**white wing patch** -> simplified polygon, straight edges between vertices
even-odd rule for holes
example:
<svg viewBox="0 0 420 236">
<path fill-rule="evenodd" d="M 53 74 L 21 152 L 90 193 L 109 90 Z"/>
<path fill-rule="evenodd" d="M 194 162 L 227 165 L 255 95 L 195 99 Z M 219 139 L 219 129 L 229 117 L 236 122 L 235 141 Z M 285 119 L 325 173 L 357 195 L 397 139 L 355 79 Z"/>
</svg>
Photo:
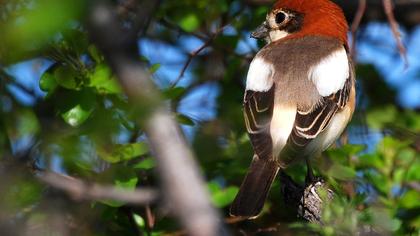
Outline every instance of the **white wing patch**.
<svg viewBox="0 0 420 236">
<path fill-rule="evenodd" d="M 344 48 L 341 48 L 325 58 L 320 61 L 317 65 L 310 68 L 309 75 L 310 80 L 315 84 L 320 95 L 325 97 L 330 95 L 334 93 L 343 88 L 346 81 L 349 77 L 350 71 L 348 57 L 346 52 Z"/>
<path fill-rule="evenodd" d="M 273 77 L 272 79 L 273 71 L 273 64 L 266 62 L 264 59 L 257 57 L 251 62 L 247 77 L 246 88 L 246 90 L 250 90 L 260 92 L 265 92 L 271 89 L 271 88 L 273 84 Z"/>
</svg>

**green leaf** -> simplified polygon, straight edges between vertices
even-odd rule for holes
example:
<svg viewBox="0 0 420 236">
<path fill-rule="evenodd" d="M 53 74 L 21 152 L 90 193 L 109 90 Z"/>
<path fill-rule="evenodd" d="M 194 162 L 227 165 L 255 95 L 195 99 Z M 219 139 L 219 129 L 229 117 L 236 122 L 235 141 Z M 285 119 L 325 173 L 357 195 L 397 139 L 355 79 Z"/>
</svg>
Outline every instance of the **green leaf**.
<svg viewBox="0 0 420 236">
<path fill-rule="evenodd" d="M 380 151 L 384 153 L 388 152 L 389 151 L 394 153 L 396 148 L 397 149 L 404 148 L 409 146 L 410 142 L 408 141 L 401 141 L 389 136 L 386 136 L 378 146 Z"/>
<path fill-rule="evenodd" d="M 116 186 L 125 189 L 135 189 L 136 185 L 138 181 L 137 177 L 130 177 L 132 178 L 121 180 L 116 180 L 115 183 Z"/>
<path fill-rule="evenodd" d="M 74 29 L 68 29 L 63 32 L 63 35 L 65 42 L 71 50 L 73 50 L 79 56 L 80 56 L 85 53 L 88 48 L 88 38 L 87 33 L 80 30 Z"/>
<path fill-rule="evenodd" d="M 415 160 L 416 156 L 416 151 L 410 148 L 404 148 L 398 152 L 397 155 L 397 161 L 399 165 L 410 165 L 413 160 Z"/>
<path fill-rule="evenodd" d="M 412 164 L 409 168 L 407 172 L 407 175 L 405 181 L 419 181 L 420 179 L 420 161 L 415 162 L 417 163 Z M 417 158 L 419 158 L 418 156 Z"/>
<path fill-rule="evenodd" d="M 72 90 L 76 90 L 78 86 L 77 81 L 78 72 L 71 67 L 66 65 L 55 64 L 48 69 L 41 77 L 39 83 L 40 89 L 48 93 L 48 95 L 52 94 L 58 86 Z"/>
<path fill-rule="evenodd" d="M 225 207 L 232 203 L 235 197 L 239 190 L 239 188 L 235 186 L 233 186 L 225 189 L 224 190 L 217 193 L 212 196 L 212 201 L 215 206 L 219 208 Z"/>
<path fill-rule="evenodd" d="M 386 176 L 383 175 L 376 172 L 370 171 L 372 172 L 367 172 L 365 173 L 365 177 L 367 180 L 379 193 L 380 194 L 384 196 L 387 196 L 391 188 L 391 184 L 390 183 Z"/>
<path fill-rule="evenodd" d="M 366 119 L 369 126 L 370 127 L 376 129 L 380 129 L 384 128 L 385 125 L 391 123 L 395 120 L 398 115 L 395 106 L 386 106 L 388 107 L 378 109 L 374 109 L 368 112 Z"/>
<path fill-rule="evenodd" d="M 110 163 L 117 163 L 123 161 L 127 161 L 145 154 L 149 152 L 149 147 L 144 143 L 134 143 L 132 144 L 116 145 L 112 152 L 112 153 L 107 155 L 106 153 L 101 155 L 102 159 Z M 104 153 L 104 151 L 101 152 Z"/>
<path fill-rule="evenodd" d="M 348 155 L 350 156 L 358 154 L 366 149 L 366 146 L 364 145 L 358 145 L 350 144 L 346 144 L 340 149 Z"/>
<path fill-rule="evenodd" d="M 349 158 L 356 155 L 365 149 L 365 146 L 363 145 L 344 145 L 343 147 L 337 148 L 327 150 L 328 155 L 337 163 L 344 164 L 344 165 L 348 163 Z"/>
<path fill-rule="evenodd" d="M 235 186 L 233 186 L 226 188 L 222 189 L 218 183 L 214 182 L 210 182 L 208 185 L 208 188 L 211 194 L 211 200 L 214 205 L 219 208 L 222 208 L 232 203 L 235 197 L 239 190 L 239 188 Z"/>
<path fill-rule="evenodd" d="M 143 228 L 145 227 L 145 221 L 141 216 L 137 214 L 133 214 L 133 216 L 134 220 L 138 227 Z"/>
<path fill-rule="evenodd" d="M 358 167 L 363 168 L 372 168 L 381 169 L 384 167 L 385 163 L 383 162 L 381 154 L 377 153 L 371 153 L 373 154 L 368 154 L 362 155 L 357 159 L 358 161 Z"/>
<path fill-rule="evenodd" d="M 169 88 L 163 91 L 163 94 L 165 98 L 169 100 L 173 100 L 178 98 L 182 96 L 186 92 L 186 88 L 182 87 L 175 87 L 173 88 Z"/>
<path fill-rule="evenodd" d="M 21 138 L 27 135 L 34 135 L 40 130 L 40 126 L 38 121 L 38 117 L 36 115 L 32 110 L 28 109 L 23 110 L 19 112 L 19 118 L 18 116 L 16 120 L 17 122 L 17 132 L 18 138 Z"/>
<path fill-rule="evenodd" d="M 189 126 L 194 126 L 195 124 L 193 120 L 185 115 L 181 114 L 178 113 L 176 117 L 177 121 L 181 124 Z"/>
<path fill-rule="evenodd" d="M 9 53 L 12 61 L 22 57 L 26 54 L 31 54 L 34 50 L 38 50 L 52 41 L 62 30 L 70 28 L 71 23 L 75 23 L 81 15 L 83 7 L 85 3 L 81 0 L 62 0 L 58 1 L 54 0 L 38 0 L 25 3 L 26 6 L 19 10 L 15 9 L 13 15 L 4 22 L 2 22 L 2 38 L 0 39 L 0 43 L 6 47 L 11 47 L 13 54 Z"/>
<path fill-rule="evenodd" d="M 88 46 L 88 52 L 92 59 L 97 63 L 99 63 L 103 61 L 103 57 L 100 53 L 98 49 L 97 49 L 95 45 L 94 46 L 93 44 Z"/>
<path fill-rule="evenodd" d="M 92 90 L 86 89 L 81 91 L 69 90 L 61 91 L 58 96 L 53 98 L 57 104 L 56 105 L 59 110 L 61 116 L 65 122 L 74 127 L 80 126 L 82 124 L 89 118 L 95 108 L 96 102 L 96 95 Z"/>
<path fill-rule="evenodd" d="M 69 89 L 75 89 L 77 88 L 77 84 L 76 79 L 77 73 L 74 69 L 69 66 L 58 66 L 54 72 L 54 76 L 57 83 L 62 87 Z"/>
<path fill-rule="evenodd" d="M 191 14 L 188 14 L 183 18 L 179 21 L 181 22 L 179 23 L 181 28 L 188 32 L 192 32 L 196 30 L 200 25 L 200 23 L 199 19 L 197 15 L 193 13 L 189 13 Z"/>
<path fill-rule="evenodd" d="M 328 170 L 329 174 L 329 176 L 340 180 L 351 180 L 355 178 L 356 176 L 356 171 L 353 169 L 349 167 L 337 164 L 333 164 L 333 166 Z"/>
<path fill-rule="evenodd" d="M 138 169 L 147 170 L 153 169 L 156 165 L 155 159 L 151 157 L 147 158 L 146 158 L 133 166 L 134 169 Z"/>
<path fill-rule="evenodd" d="M 17 211 L 20 208 L 29 207 L 37 202 L 42 196 L 42 188 L 36 183 L 28 181 L 24 181 L 16 180 L 19 182 L 14 182 L 9 186 L 4 186 L 2 190 L 2 202 L 9 204 L 8 208 L 9 207 L 16 208 Z"/>
<path fill-rule="evenodd" d="M 45 92 L 50 93 L 54 91 L 58 85 L 54 76 L 48 71 L 46 71 L 41 77 L 39 83 L 40 89 Z"/>
<path fill-rule="evenodd" d="M 410 190 L 404 194 L 400 200 L 400 203 L 402 207 L 407 208 L 419 208 L 420 206 L 420 193 L 414 190 Z"/>
<path fill-rule="evenodd" d="M 406 175 L 406 170 L 405 170 L 401 168 L 396 168 L 394 171 L 393 179 L 394 185 L 398 185 L 402 182 L 403 182 Z"/>
<path fill-rule="evenodd" d="M 79 126 L 88 119 L 91 114 L 92 114 L 93 110 L 92 108 L 90 109 L 85 109 L 79 104 L 77 105 L 61 115 L 65 122 L 74 127 L 78 127 Z"/>
<path fill-rule="evenodd" d="M 94 72 L 90 77 L 90 86 L 96 88 L 99 92 L 107 94 L 118 94 L 122 92 L 122 90 L 120 86 L 116 80 L 112 75 L 111 69 L 106 65 L 104 64 L 100 64 L 95 67 L 95 71 Z"/>
<path fill-rule="evenodd" d="M 153 64 L 149 70 L 151 74 L 153 74 L 157 72 L 161 66 L 161 64 L 154 64 L 154 66 Z"/>
</svg>

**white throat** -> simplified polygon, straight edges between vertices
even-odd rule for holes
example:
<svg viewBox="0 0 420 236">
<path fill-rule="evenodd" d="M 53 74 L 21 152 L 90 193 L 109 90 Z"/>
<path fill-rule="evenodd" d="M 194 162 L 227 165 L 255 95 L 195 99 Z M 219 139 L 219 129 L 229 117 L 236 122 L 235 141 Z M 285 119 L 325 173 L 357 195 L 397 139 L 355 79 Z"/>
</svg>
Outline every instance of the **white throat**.
<svg viewBox="0 0 420 236">
<path fill-rule="evenodd" d="M 268 43 L 276 41 L 281 39 L 289 35 L 289 33 L 285 31 L 281 30 L 273 30 L 269 32 L 269 35 L 266 39 L 266 40 Z"/>
</svg>

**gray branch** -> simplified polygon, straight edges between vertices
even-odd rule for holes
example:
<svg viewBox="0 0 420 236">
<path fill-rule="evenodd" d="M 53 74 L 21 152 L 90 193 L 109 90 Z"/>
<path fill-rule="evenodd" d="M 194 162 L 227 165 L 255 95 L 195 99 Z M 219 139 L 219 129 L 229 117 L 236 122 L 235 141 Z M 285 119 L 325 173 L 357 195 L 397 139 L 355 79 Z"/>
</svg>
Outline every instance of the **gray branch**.
<svg viewBox="0 0 420 236">
<path fill-rule="evenodd" d="M 313 183 L 307 186 L 302 186 L 293 181 L 290 177 L 285 174 L 286 173 L 280 172 L 281 192 L 286 205 L 290 206 L 295 212 L 297 217 L 301 218 L 309 222 L 314 223 L 322 224 L 322 210 L 325 203 L 324 201 L 331 201 L 334 195 L 333 191 L 329 189 L 327 185 L 324 181 L 320 180 Z M 321 195 L 321 191 L 324 191 L 327 195 L 327 199 L 322 199 Z"/>
<path fill-rule="evenodd" d="M 89 29 L 91 37 L 104 54 L 106 59 L 117 76 L 131 104 L 135 105 L 139 114 L 146 115 L 145 123 L 139 119 L 138 123 L 144 127 L 157 161 L 157 173 L 160 178 L 162 187 L 162 195 L 166 203 L 189 235 L 208 236 L 225 234 L 224 228 L 218 213 L 213 207 L 205 187 L 206 185 L 194 157 L 187 144 L 177 122 L 173 119 L 172 115 L 162 103 L 159 92 L 151 80 L 151 76 L 142 63 L 138 61 L 137 40 L 137 35 L 123 30 L 118 21 L 114 9 L 99 0 L 92 5 L 89 22 Z M 139 6 L 141 21 L 148 20 L 153 12 L 150 7 Z M 142 1 L 149 6 L 159 1 L 151 1 Z M 137 25 L 145 25 L 140 21 Z"/>
<path fill-rule="evenodd" d="M 112 200 L 137 205 L 143 205 L 155 202 L 158 198 L 158 193 L 152 189 L 136 189 L 131 191 L 117 188 L 113 186 L 100 185 L 96 183 L 89 183 L 73 177 L 47 171 L 46 172 L 42 172 L 36 176 L 40 181 L 64 192 L 70 195 L 70 197 L 76 200 Z"/>
</svg>

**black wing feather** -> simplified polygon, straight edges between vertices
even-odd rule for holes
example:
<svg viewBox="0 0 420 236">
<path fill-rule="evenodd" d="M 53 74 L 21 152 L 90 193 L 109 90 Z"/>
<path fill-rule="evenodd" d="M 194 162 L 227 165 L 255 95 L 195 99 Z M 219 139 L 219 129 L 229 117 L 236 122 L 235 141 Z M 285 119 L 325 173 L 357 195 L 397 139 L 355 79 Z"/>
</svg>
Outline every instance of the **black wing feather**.
<svg viewBox="0 0 420 236">
<path fill-rule="evenodd" d="M 272 154 L 273 146 L 271 137 L 270 132 L 270 124 L 273 112 L 275 85 L 273 85 L 269 91 L 263 92 L 259 92 L 248 90 L 245 92 L 244 101 L 244 117 L 248 133 L 255 152 L 258 158 L 266 159 L 271 158 Z"/>
<path fill-rule="evenodd" d="M 248 90 L 245 92 L 244 103 L 244 116 L 247 129 L 254 151 L 254 156 L 248 171 L 241 185 L 240 189 L 233 202 L 230 209 L 231 215 L 249 218 L 255 217 L 260 213 L 266 199 L 271 186 L 279 169 L 279 165 L 273 157 L 273 145 L 270 130 L 270 125 L 273 113 L 275 85 L 273 85 L 270 90 L 263 92 L 259 92 Z"/>
<path fill-rule="evenodd" d="M 295 125 L 288 140 L 288 144 L 289 148 L 296 150 L 296 151 L 305 146 L 312 140 L 320 134 L 329 125 L 331 120 L 338 111 L 346 106 L 350 98 L 351 89 L 353 85 L 353 80 L 350 78 L 348 78 L 345 83 L 344 87 L 340 90 L 333 94 L 327 97 L 323 97 L 318 104 L 314 107 L 308 110 L 298 110 L 295 121 Z"/>
</svg>

